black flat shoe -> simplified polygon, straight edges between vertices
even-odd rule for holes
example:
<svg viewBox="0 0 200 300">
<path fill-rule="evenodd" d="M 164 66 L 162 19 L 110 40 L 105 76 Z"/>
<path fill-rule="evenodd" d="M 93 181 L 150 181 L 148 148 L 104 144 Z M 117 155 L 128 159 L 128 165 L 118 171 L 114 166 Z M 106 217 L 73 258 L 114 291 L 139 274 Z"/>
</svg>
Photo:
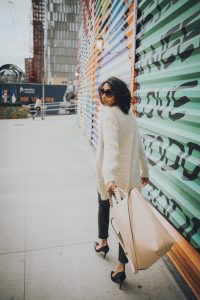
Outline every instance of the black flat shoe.
<svg viewBox="0 0 200 300">
<path fill-rule="evenodd" d="M 111 272 L 111 280 L 116 283 L 119 283 L 119 289 L 121 289 L 123 283 L 126 278 L 125 272 L 120 272 L 116 273 L 113 277 L 113 274 L 116 272 L 112 271 Z"/>
<path fill-rule="evenodd" d="M 104 246 L 102 246 L 102 247 L 98 249 L 96 247 L 100 244 L 96 242 L 94 242 L 94 247 L 95 251 L 99 253 L 99 252 L 103 252 L 104 253 L 104 257 L 105 259 L 107 252 L 108 254 L 109 248 L 109 246 L 108 245 Z"/>
</svg>

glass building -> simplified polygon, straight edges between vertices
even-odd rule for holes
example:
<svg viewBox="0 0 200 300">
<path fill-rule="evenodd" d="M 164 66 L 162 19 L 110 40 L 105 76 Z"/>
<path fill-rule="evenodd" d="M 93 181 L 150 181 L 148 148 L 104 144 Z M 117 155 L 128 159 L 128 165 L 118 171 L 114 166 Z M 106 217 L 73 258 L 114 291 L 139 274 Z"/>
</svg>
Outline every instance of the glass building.
<svg viewBox="0 0 200 300">
<path fill-rule="evenodd" d="M 44 62 L 45 80 L 46 84 L 73 84 L 75 80 L 76 67 L 77 63 L 77 59 L 78 39 L 82 13 L 81 8 L 81 0 L 47 0 L 45 4 L 44 38 L 45 39 L 44 48 Z"/>
</svg>

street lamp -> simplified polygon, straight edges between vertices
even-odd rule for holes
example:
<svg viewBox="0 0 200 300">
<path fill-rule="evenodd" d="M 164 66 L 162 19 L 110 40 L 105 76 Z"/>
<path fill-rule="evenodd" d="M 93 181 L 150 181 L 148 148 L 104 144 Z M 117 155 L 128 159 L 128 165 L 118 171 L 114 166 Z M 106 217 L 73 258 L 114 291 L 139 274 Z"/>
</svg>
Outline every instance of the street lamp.
<svg viewBox="0 0 200 300">
<path fill-rule="evenodd" d="M 106 40 L 104 41 L 105 40 L 101 37 L 99 37 L 96 41 L 96 48 L 100 51 L 106 50 L 108 45 L 108 44 Z M 108 54 L 112 54 L 121 53 L 121 51 L 107 51 Z"/>
<path fill-rule="evenodd" d="M 104 46 L 104 41 L 102 37 L 99 37 L 96 41 L 96 46 L 98 50 L 102 51 Z"/>
</svg>

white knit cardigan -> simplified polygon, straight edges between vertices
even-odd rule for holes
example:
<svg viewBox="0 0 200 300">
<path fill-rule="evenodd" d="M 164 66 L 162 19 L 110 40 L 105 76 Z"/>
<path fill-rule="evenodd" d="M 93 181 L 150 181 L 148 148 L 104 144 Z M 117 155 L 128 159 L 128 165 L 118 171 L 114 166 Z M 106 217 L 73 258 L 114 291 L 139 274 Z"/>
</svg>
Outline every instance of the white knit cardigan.
<svg viewBox="0 0 200 300">
<path fill-rule="evenodd" d="M 134 187 L 141 189 L 141 176 L 148 177 L 148 165 L 147 160 L 139 132 L 135 116 L 129 110 L 129 114 L 124 114 L 119 107 L 116 106 L 112 107 L 103 107 L 100 118 L 99 129 L 99 137 L 96 158 L 96 184 L 102 200 L 107 200 L 109 196 L 106 190 L 106 184 L 113 180 L 118 187 L 128 192 Z"/>
</svg>

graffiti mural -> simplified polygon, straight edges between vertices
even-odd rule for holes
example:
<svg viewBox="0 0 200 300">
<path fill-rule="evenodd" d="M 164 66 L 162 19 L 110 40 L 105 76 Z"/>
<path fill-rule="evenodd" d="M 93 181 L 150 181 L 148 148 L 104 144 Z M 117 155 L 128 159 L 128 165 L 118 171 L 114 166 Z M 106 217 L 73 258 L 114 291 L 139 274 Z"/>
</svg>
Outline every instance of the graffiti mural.
<svg viewBox="0 0 200 300">
<path fill-rule="evenodd" d="M 99 99 L 97 91 L 100 83 L 110 76 L 116 76 L 124 80 L 131 89 L 142 136 L 145 149 L 149 159 L 151 182 L 145 189 L 144 193 L 154 205 L 176 229 L 180 232 L 198 252 L 200 248 L 200 175 L 200 137 L 199 133 L 200 113 L 200 103 L 199 99 L 200 79 L 200 2 L 196 0 L 155 0 L 143 0 L 139 1 L 125 0 L 93 0 L 89 1 L 83 0 L 83 24 L 80 32 L 79 63 L 78 67 L 79 105 L 78 113 L 80 128 L 95 149 L 98 143 Z M 103 42 L 102 50 L 98 49 L 96 43 L 100 37 Z"/>
<path fill-rule="evenodd" d="M 133 74 L 131 68 L 132 57 L 130 55 L 130 51 L 133 51 L 134 17 L 134 1 L 130 0 L 126 0 L 104 1 L 100 0 L 87 1 L 83 1 L 83 24 L 80 34 L 81 38 L 81 42 L 79 50 L 79 88 L 79 123 L 83 132 L 90 141 L 93 147 L 96 148 L 98 140 L 98 132 L 99 106 L 100 106 L 98 93 L 97 93 L 100 83 L 104 81 L 111 76 L 116 76 L 124 80 L 128 86 L 131 86 L 133 82 Z M 100 51 L 96 45 L 98 38 L 102 38 L 104 46 Z"/>
<path fill-rule="evenodd" d="M 135 66 L 138 75 L 135 79 L 137 86 L 135 93 L 140 126 L 143 134 L 143 140 L 150 164 L 151 184 L 146 188 L 145 193 L 153 204 L 165 217 L 188 241 L 196 250 L 200 252 L 200 133 L 199 127 L 200 119 L 200 103 L 199 99 L 200 79 L 200 1 L 188 1 L 172 0 L 170 1 L 140 1 L 138 5 L 138 14 L 136 44 L 136 55 Z"/>
</svg>

